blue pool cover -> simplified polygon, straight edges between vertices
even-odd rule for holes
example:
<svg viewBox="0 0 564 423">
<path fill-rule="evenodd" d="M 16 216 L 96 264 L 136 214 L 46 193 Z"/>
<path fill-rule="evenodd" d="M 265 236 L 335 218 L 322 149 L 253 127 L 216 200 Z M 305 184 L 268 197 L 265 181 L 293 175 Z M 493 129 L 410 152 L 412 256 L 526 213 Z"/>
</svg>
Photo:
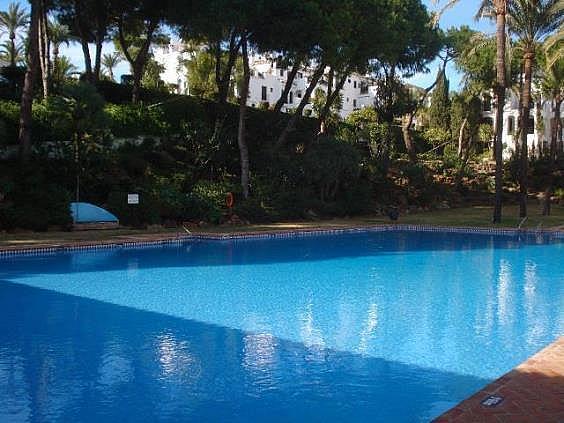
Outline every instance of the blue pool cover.
<svg viewBox="0 0 564 423">
<path fill-rule="evenodd" d="M 216 241 L 193 240 L 173 245 L 0 257 L 0 422 L 371 422 L 428 422 L 564 334 L 564 239 L 547 236 L 503 236 L 393 231 L 288 238 Z"/>
<path fill-rule="evenodd" d="M 72 202 L 70 205 L 71 209 L 71 213 L 73 218 L 74 223 L 84 223 L 113 222 L 117 223 L 118 221 L 117 217 L 103 208 L 94 205 L 90 203 L 80 202 Z"/>
</svg>

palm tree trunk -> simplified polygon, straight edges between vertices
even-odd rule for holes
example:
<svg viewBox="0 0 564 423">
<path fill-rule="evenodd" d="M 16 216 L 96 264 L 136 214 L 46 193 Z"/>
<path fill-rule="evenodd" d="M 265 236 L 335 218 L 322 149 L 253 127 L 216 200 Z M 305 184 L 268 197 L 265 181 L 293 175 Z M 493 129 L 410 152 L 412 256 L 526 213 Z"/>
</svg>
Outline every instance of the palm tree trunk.
<svg viewBox="0 0 564 423">
<path fill-rule="evenodd" d="M 249 172 L 249 158 L 248 147 L 246 141 L 246 124 L 247 102 L 248 93 L 249 89 L 250 73 L 247 40 L 246 35 L 243 34 L 241 44 L 244 74 L 241 89 L 239 101 L 238 143 L 240 154 L 241 178 L 242 193 L 246 200 L 249 196 L 249 183 L 250 179 Z"/>
<path fill-rule="evenodd" d="M 47 12 L 45 2 L 45 0 L 39 0 L 38 33 L 39 59 L 43 92 L 43 98 L 47 98 L 49 96 L 50 80 L 50 65 L 49 44 L 49 40 L 47 30 Z"/>
<path fill-rule="evenodd" d="M 495 0 L 496 26 L 496 91 L 495 89 L 497 107 L 496 108 L 496 130 L 494 146 L 495 164 L 495 202 L 492 223 L 501 223 L 503 186 L 503 146 L 502 142 L 503 128 L 503 109 L 505 104 L 506 74 L 505 52 L 506 40 L 506 12 L 507 0 Z"/>
<path fill-rule="evenodd" d="M 33 87 L 37 66 L 38 40 L 38 14 L 39 10 L 38 5 L 39 0 L 31 0 L 31 19 L 29 33 L 28 64 L 25 76 L 20 108 L 19 136 L 18 138 L 20 150 L 20 156 L 23 161 L 28 161 L 31 151 L 31 137 L 32 117 Z"/>
<path fill-rule="evenodd" d="M 556 162 L 558 155 L 558 149 L 557 151 L 559 129 L 560 115 L 560 109 L 562 101 L 562 97 L 559 93 L 553 101 L 553 116 L 551 120 L 551 136 L 550 153 L 550 157 L 551 161 Z"/>
<path fill-rule="evenodd" d="M 10 42 L 10 64 L 13 69 L 16 65 L 16 48 L 15 39 L 16 35 L 14 32 L 10 32 L 9 38 Z"/>
<path fill-rule="evenodd" d="M 534 51 L 530 50 L 526 50 L 524 56 L 524 76 L 523 91 L 521 96 L 522 106 L 521 126 L 520 165 L 519 179 L 520 191 L 520 217 L 525 218 L 527 215 L 528 168 L 528 148 L 527 143 L 528 129 L 530 117 L 530 104 L 531 94 L 532 72 L 534 57 Z"/>
</svg>

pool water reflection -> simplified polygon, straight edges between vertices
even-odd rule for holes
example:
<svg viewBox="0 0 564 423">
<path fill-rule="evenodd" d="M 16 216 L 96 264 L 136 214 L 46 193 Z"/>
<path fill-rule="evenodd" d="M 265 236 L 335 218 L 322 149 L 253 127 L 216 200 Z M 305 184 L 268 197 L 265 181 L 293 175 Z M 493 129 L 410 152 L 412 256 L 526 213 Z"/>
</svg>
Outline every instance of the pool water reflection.
<svg viewBox="0 0 564 423">
<path fill-rule="evenodd" d="M 0 421 L 428 421 L 556 338 L 564 329 L 564 281 L 561 262 L 562 240 L 475 235 L 398 233 L 367 233 L 294 239 L 188 243 L 178 246 L 0 259 L 0 405 Z"/>
</svg>

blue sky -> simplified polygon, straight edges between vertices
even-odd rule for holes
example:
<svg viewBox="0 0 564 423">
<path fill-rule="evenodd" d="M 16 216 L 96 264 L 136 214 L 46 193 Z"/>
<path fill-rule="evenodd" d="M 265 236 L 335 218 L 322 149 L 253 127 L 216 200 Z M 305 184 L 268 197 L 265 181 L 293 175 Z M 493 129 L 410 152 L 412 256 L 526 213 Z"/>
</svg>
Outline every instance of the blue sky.
<svg viewBox="0 0 564 423">
<path fill-rule="evenodd" d="M 476 0 L 459 0 L 459 3 L 453 8 L 444 13 L 440 22 L 440 26 L 445 29 L 454 26 L 468 25 L 473 28 L 489 33 L 493 33 L 493 25 L 489 22 L 484 21 L 476 22 L 474 16 L 478 7 Z M 61 50 L 61 54 L 68 56 L 71 60 L 79 69 L 83 69 L 83 60 L 82 51 L 79 45 L 75 43 L 68 47 L 63 46 Z M 424 87 L 429 86 L 434 80 L 437 68 L 437 63 L 434 63 L 429 66 L 430 72 L 416 75 L 408 80 L 410 83 Z M 456 71 L 452 65 L 447 70 L 447 75 L 450 79 L 451 89 L 457 89 L 460 84 L 460 76 Z M 115 70 L 118 76 L 129 71 L 128 65 L 124 62 Z M 437 6 L 433 4 L 432 0 L 423 0 L 429 10 L 436 10 Z M 0 10 L 6 10 L 11 0 L 0 0 Z M 109 42 L 105 47 L 105 52 L 113 51 L 113 45 Z M 27 5 L 27 1 L 20 0 L 20 3 Z M 441 0 L 442 4 L 446 0 Z"/>
</svg>

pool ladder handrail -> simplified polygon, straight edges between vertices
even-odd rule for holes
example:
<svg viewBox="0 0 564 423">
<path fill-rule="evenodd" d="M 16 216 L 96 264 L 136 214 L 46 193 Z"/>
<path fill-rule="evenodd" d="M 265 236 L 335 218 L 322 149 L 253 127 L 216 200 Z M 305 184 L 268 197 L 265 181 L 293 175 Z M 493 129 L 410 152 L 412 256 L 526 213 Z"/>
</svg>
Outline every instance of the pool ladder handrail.
<svg viewBox="0 0 564 423">
<path fill-rule="evenodd" d="M 528 220 L 528 216 L 525 216 L 521 221 L 519 224 L 517 229 L 520 230 L 521 230 L 523 224 Z"/>
</svg>

